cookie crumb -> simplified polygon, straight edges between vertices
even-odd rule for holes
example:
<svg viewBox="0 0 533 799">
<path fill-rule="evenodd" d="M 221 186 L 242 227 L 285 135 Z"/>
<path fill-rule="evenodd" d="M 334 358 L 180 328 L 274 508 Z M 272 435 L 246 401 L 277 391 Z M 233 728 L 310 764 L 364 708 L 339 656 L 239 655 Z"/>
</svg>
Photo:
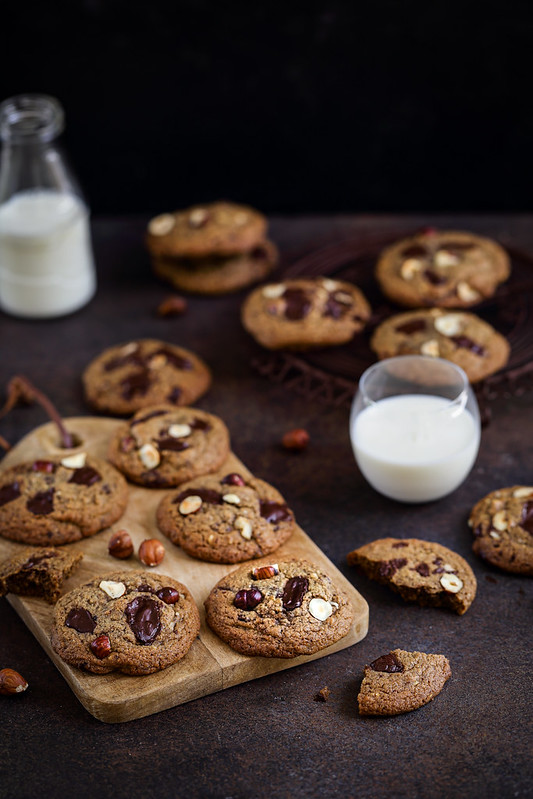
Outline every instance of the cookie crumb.
<svg viewBox="0 0 533 799">
<path fill-rule="evenodd" d="M 327 702 L 329 698 L 331 692 L 327 685 L 325 686 L 315 694 L 314 701 L 321 702 Z"/>
<path fill-rule="evenodd" d="M 186 312 L 188 307 L 187 302 L 181 295 L 170 295 L 163 300 L 158 306 L 156 310 L 156 316 L 164 318 L 173 317 L 182 315 Z"/>
</svg>

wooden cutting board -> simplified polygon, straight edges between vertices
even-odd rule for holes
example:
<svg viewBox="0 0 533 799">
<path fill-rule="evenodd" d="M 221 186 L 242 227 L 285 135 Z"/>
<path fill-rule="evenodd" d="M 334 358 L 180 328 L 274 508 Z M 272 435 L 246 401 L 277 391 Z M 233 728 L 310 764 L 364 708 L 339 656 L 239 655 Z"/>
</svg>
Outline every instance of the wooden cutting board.
<svg viewBox="0 0 533 799">
<path fill-rule="evenodd" d="M 69 546 L 85 554 L 81 566 L 64 585 L 65 592 L 95 577 L 117 569 L 143 568 L 137 556 L 139 544 L 146 538 L 158 538 L 166 545 L 165 559 L 154 570 L 183 582 L 193 595 L 201 614 L 201 631 L 185 658 L 169 668 L 148 676 L 129 676 L 122 674 L 94 675 L 65 664 L 52 649 L 49 640 L 54 609 L 41 598 L 24 598 L 9 594 L 8 599 L 63 675 L 82 704 L 97 719 L 111 723 L 140 718 L 246 681 L 314 660 L 350 646 L 364 638 L 368 629 L 368 605 L 364 599 L 298 526 L 292 537 L 273 555 L 273 562 L 293 558 L 302 558 L 316 563 L 349 595 L 355 610 L 354 622 L 348 634 L 335 644 L 313 655 L 287 659 L 244 656 L 234 651 L 214 634 L 205 623 L 204 601 L 212 588 L 224 575 L 240 565 L 214 564 L 193 559 L 171 543 L 157 528 L 155 518 L 156 509 L 162 497 L 169 490 L 147 489 L 130 485 L 129 502 L 124 516 L 109 529 Z M 82 443 L 72 450 L 61 450 L 56 426 L 51 423 L 40 426 L 19 442 L 3 459 L 1 468 L 48 455 L 64 455 L 82 451 L 105 459 L 109 439 L 121 420 L 95 417 L 73 417 L 66 420 L 66 427 Z M 111 532 L 124 528 L 129 531 L 135 546 L 135 555 L 127 561 L 118 561 L 108 556 L 107 545 Z M 0 538 L 0 560 L 10 556 L 22 545 Z M 224 469 L 250 475 L 249 470 L 231 453 Z"/>
</svg>

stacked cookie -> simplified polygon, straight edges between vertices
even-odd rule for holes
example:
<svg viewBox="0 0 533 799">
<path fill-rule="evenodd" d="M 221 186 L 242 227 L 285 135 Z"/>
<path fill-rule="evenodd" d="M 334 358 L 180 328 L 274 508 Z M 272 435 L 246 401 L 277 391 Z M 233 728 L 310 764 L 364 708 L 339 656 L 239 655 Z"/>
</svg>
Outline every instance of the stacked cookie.
<svg viewBox="0 0 533 799">
<path fill-rule="evenodd" d="M 151 256 L 153 268 L 156 274 L 179 289 L 190 292 L 204 294 L 220 294 L 237 290 L 265 278 L 277 263 L 278 255 L 276 247 L 267 237 L 267 220 L 261 213 L 249 207 L 228 202 L 214 202 L 160 215 L 152 219 L 148 225 L 146 244 Z"/>
</svg>

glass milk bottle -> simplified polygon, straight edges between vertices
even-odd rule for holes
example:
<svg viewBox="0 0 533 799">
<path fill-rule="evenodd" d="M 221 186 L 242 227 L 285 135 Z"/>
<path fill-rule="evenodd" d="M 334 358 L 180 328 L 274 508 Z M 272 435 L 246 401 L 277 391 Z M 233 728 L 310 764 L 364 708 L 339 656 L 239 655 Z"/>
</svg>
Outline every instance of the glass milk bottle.
<svg viewBox="0 0 533 799">
<path fill-rule="evenodd" d="M 14 96 L 0 104 L 0 136 L 3 145 L 0 166 L 0 308 L 9 313 L 25 318 L 51 318 L 71 313 L 86 304 L 95 293 L 96 281 L 89 229 L 89 212 L 76 181 L 55 143 L 64 126 L 63 108 L 55 98 L 36 94 Z"/>
</svg>

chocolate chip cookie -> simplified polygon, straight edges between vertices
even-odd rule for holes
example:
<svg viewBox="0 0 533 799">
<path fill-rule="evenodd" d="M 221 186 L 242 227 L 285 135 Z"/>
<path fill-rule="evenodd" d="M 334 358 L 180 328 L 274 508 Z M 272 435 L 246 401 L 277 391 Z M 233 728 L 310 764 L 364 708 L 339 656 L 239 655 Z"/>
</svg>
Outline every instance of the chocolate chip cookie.
<svg viewBox="0 0 533 799">
<path fill-rule="evenodd" d="M 60 596 L 63 583 L 68 576 L 76 569 L 82 559 L 83 554 L 52 547 L 33 548 L 29 547 L 18 551 L 7 560 L 0 564 L 0 596 L 10 593 L 26 596 L 35 596 L 42 597 L 48 602 L 52 604 L 56 602 Z"/>
<path fill-rule="evenodd" d="M 167 576 L 140 570 L 113 572 L 94 579 L 90 582 L 71 591 L 59 600 L 54 609 L 54 624 L 51 636 L 52 647 L 66 663 L 97 674 L 119 671 L 132 675 L 148 674 L 164 669 L 184 657 L 198 634 L 200 626 L 198 610 L 188 589 L 181 583 Z"/>
<path fill-rule="evenodd" d="M 174 408 L 167 405 L 157 405 L 137 412 L 130 420 L 119 427 L 110 441 L 108 458 L 130 481 L 147 487 L 160 488 L 174 487 L 197 476 L 214 472 L 221 466 L 228 456 L 230 445 L 228 428 L 219 417 L 192 407 Z"/>
<path fill-rule="evenodd" d="M 157 509 L 157 523 L 162 532 L 191 556 L 202 560 L 223 563 L 236 563 L 270 554 L 289 538 L 295 527 L 294 516 L 281 495 L 274 487 L 259 479 L 252 477 L 243 477 L 236 472 L 220 476 L 204 476 L 182 485 L 178 491 L 165 495 Z"/>
<path fill-rule="evenodd" d="M 533 576 L 533 486 L 516 485 L 493 491 L 479 501 L 471 511 L 469 522 L 474 536 L 473 551 L 487 561 L 505 571 L 524 575 Z"/>
<path fill-rule="evenodd" d="M 390 716 L 412 711 L 428 703 L 438 695 L 451 675 L 451 668 L 448 660 L 445 656 L 414 651 L 410 652 L 399 649 L 395 650 L 378 658 L 364 669 L 364 677 L 358 697 L 359 714 L 367 716 Z"/>
<path fill-rule="evenodd" d="M 431 229 L 404 239 L 385 249 L 377 262 L 376 277 L 384 294 L 394 302 L 405 307 L 416 308 L 427 306 L 438 306 L 448 308 L 465 308 L 474 306 L 494 294 L 499 284 L 506 280 L 510 273 L 510 262 L 506 251 L 493 240 L 467 232 L 453 231 L 439 231 Z"/>
<path fill-rule="evenodd" d="M 63 545 L 90 536 L 111 525 L 121 517 L 125 510 L 128 498 L 128 488 L 124 477 L 109 463 L 82 453 L 62 457 L 49 457 L 16 465 L 0 473 L 0 536 L 23 543 L 40 546 Z"/>
<path fill-rule="evenodd" d="M 312 654 L 338 641 L 349 632 L 354 616 L 352 605 L 343 591 L 337 588 L 326 574 L 312 564 L 301 560 L 278 562 L 267 561 L 255 566 L 244 566 L 224 577 L 212 590 L 205 603 L 207 622 L 217 635 L 231 647 L 242 654 L 286 658 Z"/>
<path fill-rule="evenodd" d="M 108 348 L 95 358 L 85 369 L 82 377 L 86 402 L 98 411 L 114 415 L 129 415 L 140 409 L 159 403 L 166 403 L 177 406 L 190 405 L 207 391 L 211 383 L 211 372 L 205 363 L 195 354 L 184 348 L 153 339 L 140 339 Z"/>
<path fill-rule="evenodd" d="M 347 559 L 349 565 L 358 566 L 367 577 L 387 586 L 402 596 L 406 601 L 414 601 L 423 606 L 441 606 L 456 611 L 460 616 L 467 611 L 475 597 L 477 586 L 476 578 L 469 564 L 455 552 L 437 543 L 416 539 L 382 538 L 369 543 L 349 553 Z"/>
<path fill-rule="evenodd" d="M 266 284 L 252 291 L 243 304 L 241 316 L 244 328 L 265 348 L 273 350 L 279 349 L 300 350 L 338 345 L 348 342 L 363 329 L 370 315 L 370 306 L 361 291 L 353 284 L 328 278 L 289 278 L 283 282 Z"/>
<path fill-rule="evenodd" d="M 508 361 L 510 350 L 509 342 L 489 324 L 472 313 L 461 311 L 450 311 L 438 308 L 410 311 L 392 316 L 379 325 L 373 333 L 370 344 L 380 360 L 401 355 L 420 354 L 443 358 L 453 362 L 464 369 L 471 383 L 477 382 L 501 369 Z"/>
<path fill-rule="evenodd" d="M 178 288 L 190 292 L 206 294 L 220 294 L 236 290 L 263 279 L 277 263 L 278 255 L 276 246 L 266 238 L 267 222 L 263 215 L 250 207 L 227 202 L 215 202 L 161 215 L 151 220 L 148 226 L 147 243 L 155 273 Z"/>
</svg>

